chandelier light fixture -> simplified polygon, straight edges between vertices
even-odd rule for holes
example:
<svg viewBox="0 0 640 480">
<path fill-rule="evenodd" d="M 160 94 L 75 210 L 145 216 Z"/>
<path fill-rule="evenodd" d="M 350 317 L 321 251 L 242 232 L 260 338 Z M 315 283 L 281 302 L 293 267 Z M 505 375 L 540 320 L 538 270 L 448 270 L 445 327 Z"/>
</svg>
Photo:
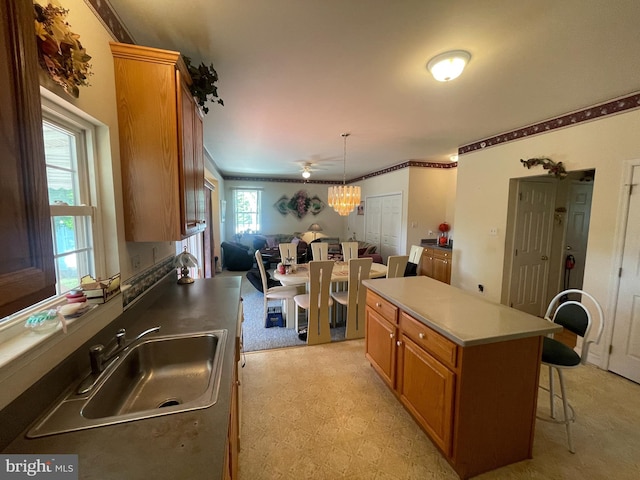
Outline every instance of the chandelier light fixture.
<svg viewBox="0 0 640 480">
<path fill-rule="evenodd" d="M 302 177 L 306 179 L 310 178 L 311 175 L 310 170 L 310 166 L 308 165 L 303 166 Z"/>
<path fill-rule="evenodd" d="M 427 68 L 437 81 L 447 82 L 460 76 L 471 57 L 468 51 L 460 50 L 456 50 L 443 53 L 432 58 L 427 64 Z"/>
<path fill-rule="evenodd" d="M 347 138 L 351 133 L 343 133 L 342 136 L 344 140 L 343 174 L 343 185 L 337 186 L 332 186 L 328 188 L 328 204 L 341 216 L 346 216 L 356 208 L 360 204 L 361 190 L 359 186 L 346 186 L 346 146 Z"/>
</svg>

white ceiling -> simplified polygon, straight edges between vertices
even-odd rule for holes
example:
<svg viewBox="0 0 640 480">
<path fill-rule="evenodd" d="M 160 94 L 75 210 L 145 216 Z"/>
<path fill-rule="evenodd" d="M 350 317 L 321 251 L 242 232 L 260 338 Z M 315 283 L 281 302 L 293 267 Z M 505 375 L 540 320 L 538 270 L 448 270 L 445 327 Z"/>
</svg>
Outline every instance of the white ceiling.
<svg viewBox="0 0 640 480">
<path fill-rule="evenodd" d="M 446 161 L 457 147 L 640 90 L 640 0 L 181 0 L 109 0 L 137 44 L 179 51 L 197 62 L 213 63 L 219 75 L 219 92 L 225 106 L 211 104 L 205 123 L 205 146 L 224 175 L 301 177 L 298 162 L 313 161 L 323 169 L 314 173 L 311 179 L 342 180 L 343 170 L 343 132 L 351 132 L 347 145 L 347 180 L 409 160 Z M 446 50 L 463 49 L 471 53 L 472 59 L 461 77 L 449 83 L 436 82 L 424 68 L 430 58 Z"/>
</svg>

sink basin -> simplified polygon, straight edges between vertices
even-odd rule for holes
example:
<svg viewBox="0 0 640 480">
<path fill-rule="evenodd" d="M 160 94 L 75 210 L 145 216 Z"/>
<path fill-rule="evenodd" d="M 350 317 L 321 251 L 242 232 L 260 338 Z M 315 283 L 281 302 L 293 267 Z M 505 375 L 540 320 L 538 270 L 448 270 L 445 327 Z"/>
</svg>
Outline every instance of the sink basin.
<svg viewBox="0 0 640 480">
<path fill-rule="evenodd" d="M 217 401 L 222 359 L 227 330 L 216 330 L 194 334 L 166 336 L 146 339 L 125 352 L 104 371 L 100 379 L 89 393 L 82 395 L 77 394 L 77 385 L 72 386 L 63 399 L 41 418 L 26 435 L 31 438 L 126 422 L 209 407 Z"/>
</svg>

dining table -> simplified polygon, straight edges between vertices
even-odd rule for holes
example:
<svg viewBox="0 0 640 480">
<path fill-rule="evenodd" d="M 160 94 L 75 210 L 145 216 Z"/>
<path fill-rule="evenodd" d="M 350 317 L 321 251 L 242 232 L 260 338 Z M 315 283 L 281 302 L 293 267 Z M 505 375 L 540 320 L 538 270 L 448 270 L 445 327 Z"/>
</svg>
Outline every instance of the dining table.
<svg viewBox="0 0 640 480">
<path fill-rule="evenodd" d="M 284 286 L 304 286 L 308 284 L 309 280 L 309 268 L 307 264 L 297 264 L 294 271 L 290 268 L 288 273 L 279 273 L 276 268 L 271 276 L 277 280 Z M 338 285 L 337 288 L 340 288 L 340 284 L 348 281 L 349 277 L 349 273 L 348 262 L 340 261 L 336 261 L 332 270 L 331 282 Z M 293 316 L 296 308 L 293 298 L 284 300 L 284 312 L 286 328 L 294 328 L 294 320 Z M 386 277 L 387 271 L 387 266 L 379 263 L 372 263 L 369 275 L 371 279 Z"/>
</svg>

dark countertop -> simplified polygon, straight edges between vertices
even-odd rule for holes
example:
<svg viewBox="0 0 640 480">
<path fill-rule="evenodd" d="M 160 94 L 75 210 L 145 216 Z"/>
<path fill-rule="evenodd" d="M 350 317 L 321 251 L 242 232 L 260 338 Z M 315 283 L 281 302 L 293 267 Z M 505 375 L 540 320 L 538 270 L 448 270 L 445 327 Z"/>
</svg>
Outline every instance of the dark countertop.
<svg viewBox="0 0 640 480">
<path fill-rule="evenodd" d="M 422 247 L 426 247 L 431 248 L 438 250 L 448 251 L 452 251 L 452 246 L 448 245 L 444 246 L 440 246 L 434 243 L 427 243 L 423 242 L 419 245 Z"/>
<path fill-rule="evenodd" d="M 181 479 L 222 479 L 229 422 L 232 380 L 235 358 L 234 352 L 240 297 L 240 277 L 220 277 L 212 279 L 197 280 L 192 285 L 166 285 L 158 299 L 142 312 L 131 328 L 132 333 L 161 324 L 161 331 L 154 335 L 159 336 L 215 329 L 228 329 L 223 359 L 220 386 L 217 402 L 209 408 L 163 416 L 34 439 L 27 439 L 24 434 L 15 439 L 2 453 L 79 454 L 79 479 L 119 480 L 151 478 L 172 480 Z"/>
</svg>

